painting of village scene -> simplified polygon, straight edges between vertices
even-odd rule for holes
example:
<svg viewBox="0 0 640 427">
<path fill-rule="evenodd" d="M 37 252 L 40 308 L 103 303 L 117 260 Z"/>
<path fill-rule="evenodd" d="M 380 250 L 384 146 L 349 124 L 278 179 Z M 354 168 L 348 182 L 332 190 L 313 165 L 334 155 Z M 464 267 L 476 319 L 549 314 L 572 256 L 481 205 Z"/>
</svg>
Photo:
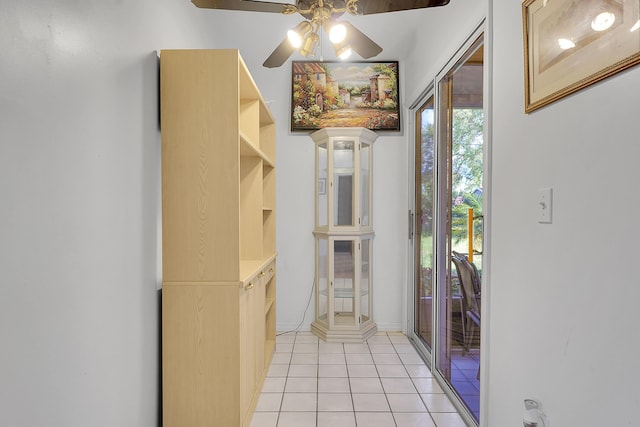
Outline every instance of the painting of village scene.
<svg viewBox="0 0 640 427">
<path fill-rule="evenodd" d="M 292 131 L 314 130 L 329 127 L 363 127 L 373 130 L 400 131 L 398 87 L 398 62 L 326 62 L 292 61 L 292 90 L 291 127 Z"/>
</svg>

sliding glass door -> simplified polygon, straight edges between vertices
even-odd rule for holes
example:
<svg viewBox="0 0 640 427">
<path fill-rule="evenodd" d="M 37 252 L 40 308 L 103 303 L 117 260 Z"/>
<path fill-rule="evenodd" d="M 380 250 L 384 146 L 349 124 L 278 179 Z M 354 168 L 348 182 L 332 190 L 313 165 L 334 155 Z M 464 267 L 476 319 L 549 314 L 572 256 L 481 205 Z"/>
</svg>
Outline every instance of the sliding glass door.
<svg viewBox="0 0 640 427">
<path fill-rule="evenodd" d="M 480 377 L 479 373 L 480 351 L 479 347 L 482 257 L 483 157 L 483 126 L 484 122 L 483 99 L 483 41 L 481 35 L 435 82 L 434 89 L 415 110 L 415 154 L 414 275 L 414 336 L 425 348 L 434 372 L 467 410 L 468 416 L 478 422 L 479 418 Z"/>
</svg>

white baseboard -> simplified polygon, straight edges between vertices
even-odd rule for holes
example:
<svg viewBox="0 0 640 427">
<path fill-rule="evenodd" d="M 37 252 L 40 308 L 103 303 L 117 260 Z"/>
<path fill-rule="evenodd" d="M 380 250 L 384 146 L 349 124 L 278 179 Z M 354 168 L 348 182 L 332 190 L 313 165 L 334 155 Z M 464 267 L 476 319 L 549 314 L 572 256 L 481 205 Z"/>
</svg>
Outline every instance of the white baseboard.
<svg viewBox="0 0 640 427">
<path fill-rule="evenodd" d="M 290 331 L 296 330 L 297 326 L 298 328 L 299 323 L 277 323 L 276 325 L 276 329 L 277 333 L 285 332 Z M 298 330 L 299 331 L 310 331 L 311 329 L 311 322 L 307 322 L 309 323 L 303 323 Z"/>
<path fill-rule="evenodd" d="M 402 331 L 402 322 L 389 322 L 387 323 L 377 323 L 377 327 L 378 331 L 383 332 L 393 332 Z M 292 331 L 298 327 L 298 323 L 276 323 L 276 329 L 277 333 Z M 303 323 L 298 330 L 299 331 L 307 332 L 311 330 L 311 322 Z"/>
<path fill-rule="evenodd" d="M 377 323 L 378 331 L 385 332 L 397 332 L 402 331 L 401 322 L 391 322 L 389 323 Z"/>
</svg>

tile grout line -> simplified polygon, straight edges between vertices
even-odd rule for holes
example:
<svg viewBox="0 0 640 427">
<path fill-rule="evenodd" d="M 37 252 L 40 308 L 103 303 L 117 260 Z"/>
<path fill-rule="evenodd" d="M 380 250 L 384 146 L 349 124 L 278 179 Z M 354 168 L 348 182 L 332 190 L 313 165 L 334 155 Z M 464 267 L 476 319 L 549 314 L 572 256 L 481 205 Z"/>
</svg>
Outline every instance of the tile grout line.
<svg viewBox="0 0 640 427">
<path fill-rule="evenodd" d="M 424 406 L 425 406 L 426 412 L 431 420 L 434 426 L 438 427 L 434 418 L 427 404 L 422 395 L 423 394 L 429 394 L 427 393 L 420 393 L 416 386 L 414 381 L 410 374 L 409 377 L 414 388 L 418 394 L 419 397 Z M 406 367 L 407 364 L 400 357 L 398 353 L 398 357 L 400 358 L 401 362 L 407 371 L 407 375 L 409 373 Z M 426 367 L 426 364 L 423 359 L 424 366 L 425 365 Z M 422 359 L 419 354 L 417 355 Z M 396 351 L 397 353 L 397 348 Z"/>
<path fill-rule="evenodd" d="M 380 381 L 387 403 L 389 406 L 389 410 L 391 414 L 394 425 L 397 427 L 397 423 L 396 418 L 390 404 L 388 396 L 382 380 L 382 377 L 380 377 L 380 373 L 373 357 L 373 352 L 372 354 L 372 358 L 374 362 L 374 366 L 376 367 L 376 371 L 378 374 Z M 390 338 L 389 338 L 388 334 L 385 333 L 385 335 L 389 341 L 392 345 L 392 349 L 393 348 L 396 355 L 397 357 L 397 351 L 391 342 Z M 409 378 L 409 374 L 403 364 L 403 368 L 404 368 L 407 375 Z"/>
<path fill-rule="evenodd" d="M 339 343 L 341 347 L 339 352 L 331 351 L 324 353 L 320 353 L 320 346 L 322 342 L 317 338 L 313 344 L 315 344 L 316 364 L 316 371 L 315 380 L 316 378 L 315 393 L 316 397 L 315 404 L 315 421 L 316 427 L 319 426 L 320 419 L 319 414 L 320 410 L 319 399 L 321 393 L 319 385 L 321 380 L 320 371 L 321 366 L 320 361 L 321 354 L 329 354 L 334 353 L 342 355 L 344 363 L 346 374 L 345 378 L 347 382 L 348 391 L 346 390 L 351 399 L 351 411 L 348 411 L 353 414 L 355 425 L 358 426 L 354 398 L 354 391 L 351 382 L 351 373 L 348 367 L 355 365 L 347 363 L 347 355 L 353 353 L 347 353 L 344 343 Z M 438 427 L 434 418 L 416 384 L 416 379 L 429 378 L 434 377 L 412 377 L 407 368 L 407 363 L 401 356 L 401 354 L 412 354 L 410 353 L 399 353 L 398 345 L 403 344 L 394 342 L 386 331 L 384 335 L 394 350 L 393 354 L 399 359 L 400 363 L 410 382 L 413 391 L 418 395 L 428 414 L 434 426 Z M 282 399 L 280 403 L 276 420 L 276 426 L 281 420 L 281 415 L 283 411 L 285 393 L 289 384 L 289 380 L 294 359 L 295 353 L 294 351 L 296 344 L 310 344 L 306 338 L 300 342 L 297 331 L 291 347 L 291 352 L 284 352 L 289 354 L 288 358 L 283 357 L 281 360 L 288 359 L 287 367 L 285 373 L 285 378 L 282 393 Z M 373 353 L 369 342 L 366 339 L 363 343 L 369 352 L 365 353 L 370 356 L 376 373 L 376 378 L 379 382 L 386 401 L 389 406 L 389 413 L 391 414 L 394 426 L 398 427 L 397 415 L 403 411 L 396 413 L 391 406 L 388 395 L 390 393 L 384 385 L 380 373 L 378 364 L 373 355 L 379 353 Z M 396 377 L 384 377 L 392 380 Z M 411 359 L 408 355 L 406 360 L 410 361 Z M 328 377 L 324 379 L 330 379 L 335 377 Z M 375 344 L 383 344 L 380 341 Z M 395 363 L 390 363 L 390 365 L 395 365 Z M 426 394 L 434 394 L 432 393 L 423 393 Z M 347 412 L 345 411 L 336 411 L 339 412 Z M 402 380 L 402 377 L 397 378 Z"/>
</svg>

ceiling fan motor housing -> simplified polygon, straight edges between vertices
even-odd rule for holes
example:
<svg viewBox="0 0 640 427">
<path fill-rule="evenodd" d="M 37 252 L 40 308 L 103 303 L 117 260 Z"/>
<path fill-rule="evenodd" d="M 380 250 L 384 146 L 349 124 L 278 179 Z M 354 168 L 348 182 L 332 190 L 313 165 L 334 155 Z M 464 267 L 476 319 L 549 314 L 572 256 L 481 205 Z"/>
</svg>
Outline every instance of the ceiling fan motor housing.
<svg viewBox="0 0 640 427">
<path fill-rule="evenodd" d="M 329 1 L 317 0 L 302 0 L 295 3 L 299 13 L 306 18 L 321 23 L 333 18 L 341 16 L 346 11 L 345 6 L 345 2 L 342 0 Z"/>
</svg>

